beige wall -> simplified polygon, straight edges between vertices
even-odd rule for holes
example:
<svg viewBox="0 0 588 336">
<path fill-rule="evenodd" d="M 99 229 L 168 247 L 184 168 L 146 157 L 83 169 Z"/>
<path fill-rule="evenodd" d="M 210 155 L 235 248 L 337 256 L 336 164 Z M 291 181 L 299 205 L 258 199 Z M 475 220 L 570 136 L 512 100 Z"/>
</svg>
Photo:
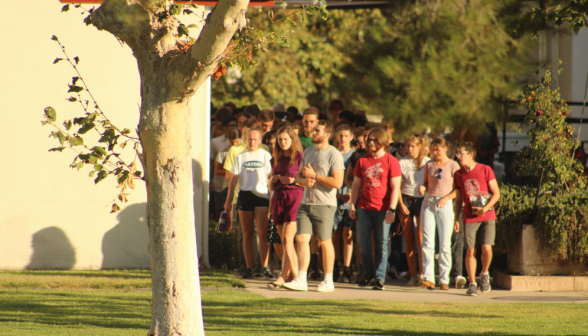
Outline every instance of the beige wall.
<svg viewBox="0 0 588 336">
<path fill-rule="evenodd" d="M 88 177 L 89 167 L 78 171 L 68 167 L 75 155 L 73 151 L 49 154 L 48 149 L 57 146 L 57 141 L 48 138 L 51 128 L 40 124 L 44 108 L 49 105 L 56 108 L 59 120 L 81 115 L 79 105 L 65 101 L 68 81 L 76 74 L 64 61 L 53 66 L 52 61 L 61 55 L 58 45 L 49 39 L 55 34 L 66 47 L 70 57 L 80 56 L 80 70 L 105 113 L 119 127 L 135 129 L 138 122 L 139 80 L 136 62 L 128 46 L 123 46 L 110 34 L 85 25 L 81 20 L 85 17 L 74 11 L 60 14 L 61 4 L 56 0 L 32 0 L 27 3 L 27 10 L 25 16 L 6 10 L 0 11 L 0 44 L 3 50 L 0 56 L 0 111 L 2 118 L 0 125 L 1 158 L 0 175 L 0 269 L 45 268 L 69 268 L 82 269 L 111 268 L 149 268 L 150 262 L 147 246 L 147 229 L 145 219 L 146 192 L 143 184 L 138 183 L 136 189 L 129 198 L 130 202 L 117 214 L 109 214 L 110 206 L 117 193 L 115 180 L 111 176 L 97 185 Z M 201 136 L 194 139 L 194 147 L 205 149 L 207 118 L 200 116 L 205 121 L 193 126 L 193 132 Z M 203 114 L 207 112 L 206 103 L 207 91 L 204 87 L 192 104 L 193 113 Z M 205 162 L 205 151 L 196 153 L 195 160 Z M 200 202 L 206 202 L 206 193 L 196 189 Z M 201 217 L 197 222 L 204 223 Z"/>
</svg>

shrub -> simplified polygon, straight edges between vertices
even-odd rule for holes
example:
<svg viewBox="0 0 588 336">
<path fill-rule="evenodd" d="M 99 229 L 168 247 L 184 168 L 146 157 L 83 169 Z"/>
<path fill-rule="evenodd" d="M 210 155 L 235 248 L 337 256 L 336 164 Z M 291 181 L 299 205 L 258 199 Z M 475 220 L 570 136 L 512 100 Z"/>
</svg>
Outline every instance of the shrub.
<svg viewBox="0 0 588 336">
<path fill-rule="evenodd" d="M 508 184 L 504 184 L 500 189 L 501 199 L 495 206 L 497 219 L 496 224 L 496 231 L 495 248 L 502 251 L 511 252 L 517 243 L 517 239 L 522 229 L 522 225 L 532 223 L 533 206 L 534 200 L 534 193 L 535 188 L 528 186 L 517 186 Z"/>
</svg>

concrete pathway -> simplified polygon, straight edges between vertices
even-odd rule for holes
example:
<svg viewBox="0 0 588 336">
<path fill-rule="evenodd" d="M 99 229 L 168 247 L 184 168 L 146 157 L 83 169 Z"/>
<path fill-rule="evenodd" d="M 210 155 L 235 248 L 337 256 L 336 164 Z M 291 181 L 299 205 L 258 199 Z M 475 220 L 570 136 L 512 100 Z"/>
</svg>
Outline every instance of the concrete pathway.
<svg viewBox="0 0 588 336">
<path fill-rule="evenodd" d="M 335 291 L 330 293 L 320 293 L 315 291 L 320 281 L 308 280 L 308 292 L 291 291 L 286 289 L 272 290 L 267 287 L 269 279 L 242 279 L 246 284 L 246 289 L 253 293 L 260 294 L 268 298 L 330 299 L 351 299 L 384 300 L 418 302 L 455 302 L 478 303 L 502 303 L 525 302 L 545 303 L 562 302 L 588 303 L 588 292 L 515 292 L 493 288 L 489 293 L 480 293 L 475 297 L 465 295 L 467 289 L 459 289 L 452 288 L 447 291 L 443 291 L 438 288 L 434 290 L 429 290 L 416 287 L 408 287 L 405 280 L 393 280 L 387 279 L 384 291 L 373 290 L 369 287 L 361 288 L 354 284 L 335 283 Z M 234 276 L 241 277 L 234 272 Z"/>
</svg>

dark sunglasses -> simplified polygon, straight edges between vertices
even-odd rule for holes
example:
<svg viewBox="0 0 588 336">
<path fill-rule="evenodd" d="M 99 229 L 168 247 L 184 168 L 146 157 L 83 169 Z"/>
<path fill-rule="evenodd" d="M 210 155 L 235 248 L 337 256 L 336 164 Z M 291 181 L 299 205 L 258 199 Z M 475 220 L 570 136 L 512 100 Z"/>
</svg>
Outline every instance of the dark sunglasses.
<svg viewBox="0 0 588 336">
<path fill-rule="evenodd" d="M 437 180 L 440 180 L 441 178 L 441 176 L 442 168 L 438 168 L 437 171 Z"/>
</svg>

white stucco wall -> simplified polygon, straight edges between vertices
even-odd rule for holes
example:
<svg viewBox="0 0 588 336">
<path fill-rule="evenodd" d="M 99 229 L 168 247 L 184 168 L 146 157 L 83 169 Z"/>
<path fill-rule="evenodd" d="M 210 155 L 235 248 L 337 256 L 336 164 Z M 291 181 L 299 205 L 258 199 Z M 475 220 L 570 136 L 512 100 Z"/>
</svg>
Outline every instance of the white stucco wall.
<svg viewBox="0 0 588 336">
<path fill-rule="evenodd" d="M 146 194 L 144 184 L 138 183 L 127 204 L 116 214 L 109 214 L 111 203 L 117 193 L 115 178 L 110 177 L 96 185 L 88 175 L 90 168 L 86 167 L 80 171 L 69 169 L 75 153 L 67 150 L 62 153 L 48 153 L 49 148 L 57 147 L 57 140 L 47 138 L 52 128 L 40 124 L 45 106 L 56 107 L 59 121 L 82 114 L 79 105 L 65 101 L 67 85 L 75 75 L 71 67 L 64 62 L 53 65 L 53 60 L 61 55 L 58 44 L 50 39 L 55 34 L 64 45 L 70 57 L 80 56 L 79 69 L 102 108 L 115 125 L 135 130 L 138 122 L 139 78 L 136 62 L 129 48 L 120 44 L 111 34 L 86 26 L 82 21 L 84 17 L 76 11 L 60 13 L 62 4 L 55 0 L 32 0 L 27 2 L 27 11 L 21 15 L 8 10 L 0 11 L 0 41 L 3 51 L 0 55 L 0 137 L 2 160 L 0 173 L 0 269 L 51 268 L 93 269 L 100 268 L 150 268 L 150 260 L 147 248 L 147 229 L 145 219 Z M 205 84 L 192 103 L 192 113 L 207 113 L 207 89 Z M 206 121 L 192 127 L 193 132 L 200 135 L 193 144 L 196 148 L 206 148 Z M 193 158 L 199 162 L 207 162 L 206 152 L 198 151 Z M 205 193 L 199 188 L 200 202 L 206 201 Z M 198 224 L 203 225 L 203 219 L 197 217 Z"/>
</svg>

